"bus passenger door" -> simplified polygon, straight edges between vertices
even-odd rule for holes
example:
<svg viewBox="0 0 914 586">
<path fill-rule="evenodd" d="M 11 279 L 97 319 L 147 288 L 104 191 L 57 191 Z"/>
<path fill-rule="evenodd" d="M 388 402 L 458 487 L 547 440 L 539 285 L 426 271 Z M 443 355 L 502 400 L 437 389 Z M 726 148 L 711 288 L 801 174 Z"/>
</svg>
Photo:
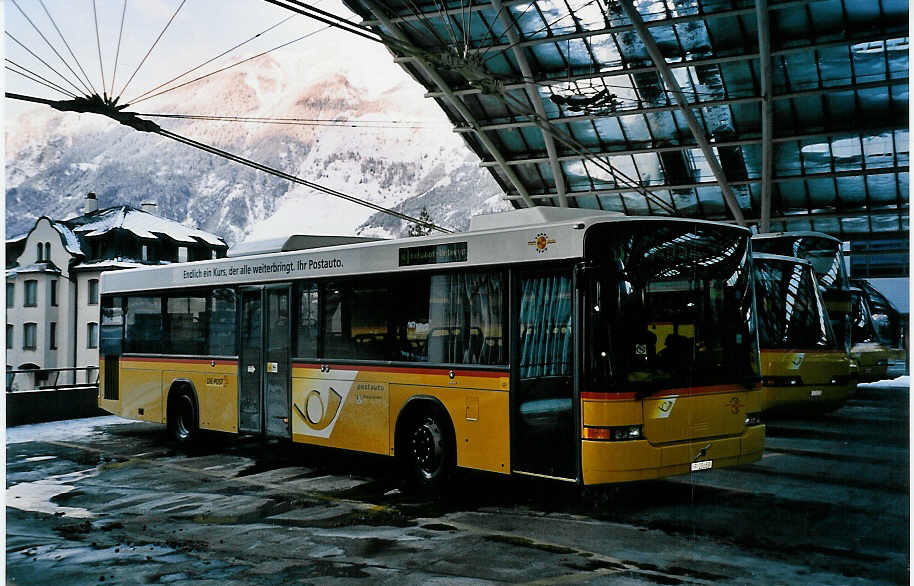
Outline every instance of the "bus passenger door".
<svg viewBox="0 0 914 586">
<path fill-rule="evenodd" d="M 273 437 L 291 437 L 290 413 L 291 401 L 290 338 L 291 334 L 290 311 L 290 292 L 288 284 L 241 288 L 241 338 L 239 406 L 239 431 L 245 433 L 261 433 Z"/>
<path fill-rule="evenodd" d="M 567 479 L 576 479 L 578 466 L 577 433 L 574 399 L 575 342 L 574 321 L 575 291 L 571 273 L 569 269 L 520 274 L 516 282 L 519 300 L 515 301 L 516 314 L 517 350 L 512 361 L 518 365 L 512 390 L 512 470 L 516 472 Z"/>
<path fill-rule="evenodd" d="M 263 362 L 263 290 L 259 287 L 247 288 L 241 288 L 240 352 L 239 363 L 240 372 L 239 405 L 239 431 L 243 433 L 259 433 L 263 431 L 262 423 L 263 413 L 262 380 Z"/>
<path fill-rule="evenodd" d="M 291 385 L 290 352 L 291 334 L 290 311 L 290 288 L 288 284 L 269 286 L 265 288 L 265 317 L 264 328 L 265 332 L 264 349 L 264 403 L 265 409 L 264 418 L 266 435 L 274 437 L 291 438 Z"/>
</svg>

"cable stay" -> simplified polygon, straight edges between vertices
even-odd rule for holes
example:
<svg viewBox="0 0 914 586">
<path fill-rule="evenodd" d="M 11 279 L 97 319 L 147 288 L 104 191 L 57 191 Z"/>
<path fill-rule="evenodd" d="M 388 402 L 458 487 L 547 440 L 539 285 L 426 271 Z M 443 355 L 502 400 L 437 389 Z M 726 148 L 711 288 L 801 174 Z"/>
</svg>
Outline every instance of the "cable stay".
<svg viewBox="0 0 914 586">
<path fill-rule="evenodd" d="M 144 97 L 193 72 L 208 64 L 233 51 L 258 38 L 264 34 L 280 26 L 296 16 L 292 15 L 282 20 L 248 39 L 237 44 L 227 50 L 165 82 L 135 97 L 129 103 L 134 103 L 139 99 Z"/>
<path fill-rule="evenodd" d="M 274 51 L 305 39 L 326 30 L 331 27 L 328 26 L 308 33 L 297 38 L 247 58 L 237 62 L 185 82 L 135 100 L 129 103 L 133 105 L 164 94 L 204 79 L 213 75 L 227 70 L 260 57 Z"/>
<path fill-rule="evenodd" d="M 180 11 L 186 2 L 186 0 L 182 0 L 180 4 L 162 30 L 133 73 L 121 89 L 117 96 L 120 97 L 132 81 L 151 53 L 161 39 Z"/>
<path fill-rule="evenodd" d="M 215 147 L 194 140 L 161 128 L 154 122 L 142 119 L 135 113 L 122 111 L 128 105 L 116 106 L 116 99 L 104 98 L 97 95 L 76 98 L 72 100 L 57 101 L 14 93 L 6 92 L 5 96 L 11 99 L 47 105 L 59 111 L 100 114 L 136 130 L 159 135 L 203 151 L 210 153 L 309 188 L 398 218 L 443 233 L 454 232 L 435 224 L 371 202 L 321 185 Z"/>
<path fill-rule="evenodd" d="M 51 23 L 66 47 L 70 55 L 76 63 L 77 66 L 91 89 L 90 94 L 99 93 L 95 89 L 84 69 L 79 61 L 57 25 L 53 17 L 45 5 L 43 0 L 38 0 Z"/>
</svg>

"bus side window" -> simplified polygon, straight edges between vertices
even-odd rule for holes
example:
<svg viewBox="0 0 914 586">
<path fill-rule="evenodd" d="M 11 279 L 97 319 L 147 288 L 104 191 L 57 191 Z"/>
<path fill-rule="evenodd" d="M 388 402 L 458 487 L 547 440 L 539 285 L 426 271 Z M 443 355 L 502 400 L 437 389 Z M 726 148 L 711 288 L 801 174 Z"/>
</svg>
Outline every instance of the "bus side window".
<svg viewBox="0 0 914 586">
<path fill-rule="evenodd" d="M 100 335 L 100 351 L 103 356 L 118 356 L 122 354 L 123 348 L 123 333 L 124 319 L 123 312 L 122 297 L 106 297 L 102 299 Z"/>
<path fill-rule="evenodd" d="M 319 319 L 318 288 L 318 283 L 304 283 L 298 290 L 298 314 L 295 329 L 296 344 L 295 349 L 295 355 L 299 357 L 312 358 L 318 356 Z"/>
<path fill-rule="evenodd" d="M 208 300 L 208 319 L 207 354 L 215 356 L 237 356 L 235 327 L 236 317 L 236 302 L 234 289 L 214 289 Z"/>
<path fill-rule="evenodd" d="M 162 301 L 160 297 L 131 296 L 127 298 L 126 331 L 126 352 L 149 353 L 162 353 L 163 344 Z"/>
</svg>

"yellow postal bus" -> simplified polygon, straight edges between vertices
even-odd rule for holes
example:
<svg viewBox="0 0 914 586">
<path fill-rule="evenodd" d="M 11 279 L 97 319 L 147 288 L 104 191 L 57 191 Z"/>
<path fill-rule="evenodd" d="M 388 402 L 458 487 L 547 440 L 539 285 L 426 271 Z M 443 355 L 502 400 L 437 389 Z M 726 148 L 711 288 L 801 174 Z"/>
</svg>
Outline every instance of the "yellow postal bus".
<svg viewBox="0 0 914 586">
<path fill-rule="evenodd" d="M 844 346 L 836 339 L 810 263 L 804 259 L 753 252 L 763 393 L 762 408 L 765 412 L 777 411 L 786 413 L 831 411 L 842 406 L 856 387 L 856 376 Z"/>
<path fill-rule="evenodd" d="M 527 474 L 589 484 L 636 480 L 751 462 L 763 454 L 764 426 L 759 423 L 758 355 L 748 230 L 712 222 L 654 218 L 635 219 L 596 211 L 539 207 L 473 218 L 469 233 L 309 248 L 309 239 L 253 255 L 107 273 L 102 276 L 100 408 L 124 417 L 167 424 L 176 440 L 188 440 L 200 429 L 284 438 L 297 442 L 397 457 L 414 484 L 438 486 L 454 466 L 508 474 Z"/>
</svg>

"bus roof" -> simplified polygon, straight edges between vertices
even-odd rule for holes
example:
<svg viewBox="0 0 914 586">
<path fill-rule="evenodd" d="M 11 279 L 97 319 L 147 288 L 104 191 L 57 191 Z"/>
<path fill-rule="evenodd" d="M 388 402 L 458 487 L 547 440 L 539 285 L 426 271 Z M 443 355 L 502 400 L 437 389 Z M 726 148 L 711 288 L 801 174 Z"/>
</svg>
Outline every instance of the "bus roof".
<svg viewBox="0 0 914 586">
<path fill-rule="evenodd" d="M 753 260 L 764 260 L 784 262 L 811 266 L 811 262 L 809 260 L 796 257 L 765 253 L 759 253 L 753 252 L 752 257 Z"/>
<path fill-rule="evenodd" d="M 791 231 L 789 232 L 777 232 L 760 234 L 756 234 L 751 237 L 755 240 L 766 239 L 783 238 L 812 237 L 830 240 L 840 244 L 841 240 L 828 234 L 812 231 Z"/>
<path fill-rule="evenodd" d="M 574 214 L 558 212 L 563 217 L 555 222 L 556 214 L 534 214 L 518 209 L 523 219 L 538 223 L 514 225 L 512 218 L 501 218 L 501 227 L 478 229 L 470 232 L 393 240 L 383 240 L 183 263 L 178 263 L 102 273 L 101 293 L 125 293 L 149 290 L 239 285 L 287 281 L 295 279 L 450 268 L 463 268 L 521 263 L 534 263 L 581 258 L 584 253 L 584 236 L 590 226 L 600 224 L 644 222 L 686 223 L 712 225 L 725 229 L 748 230 L 734 225 L 689 218 L 624 216 L 592 210 Z"/>
</svg>

